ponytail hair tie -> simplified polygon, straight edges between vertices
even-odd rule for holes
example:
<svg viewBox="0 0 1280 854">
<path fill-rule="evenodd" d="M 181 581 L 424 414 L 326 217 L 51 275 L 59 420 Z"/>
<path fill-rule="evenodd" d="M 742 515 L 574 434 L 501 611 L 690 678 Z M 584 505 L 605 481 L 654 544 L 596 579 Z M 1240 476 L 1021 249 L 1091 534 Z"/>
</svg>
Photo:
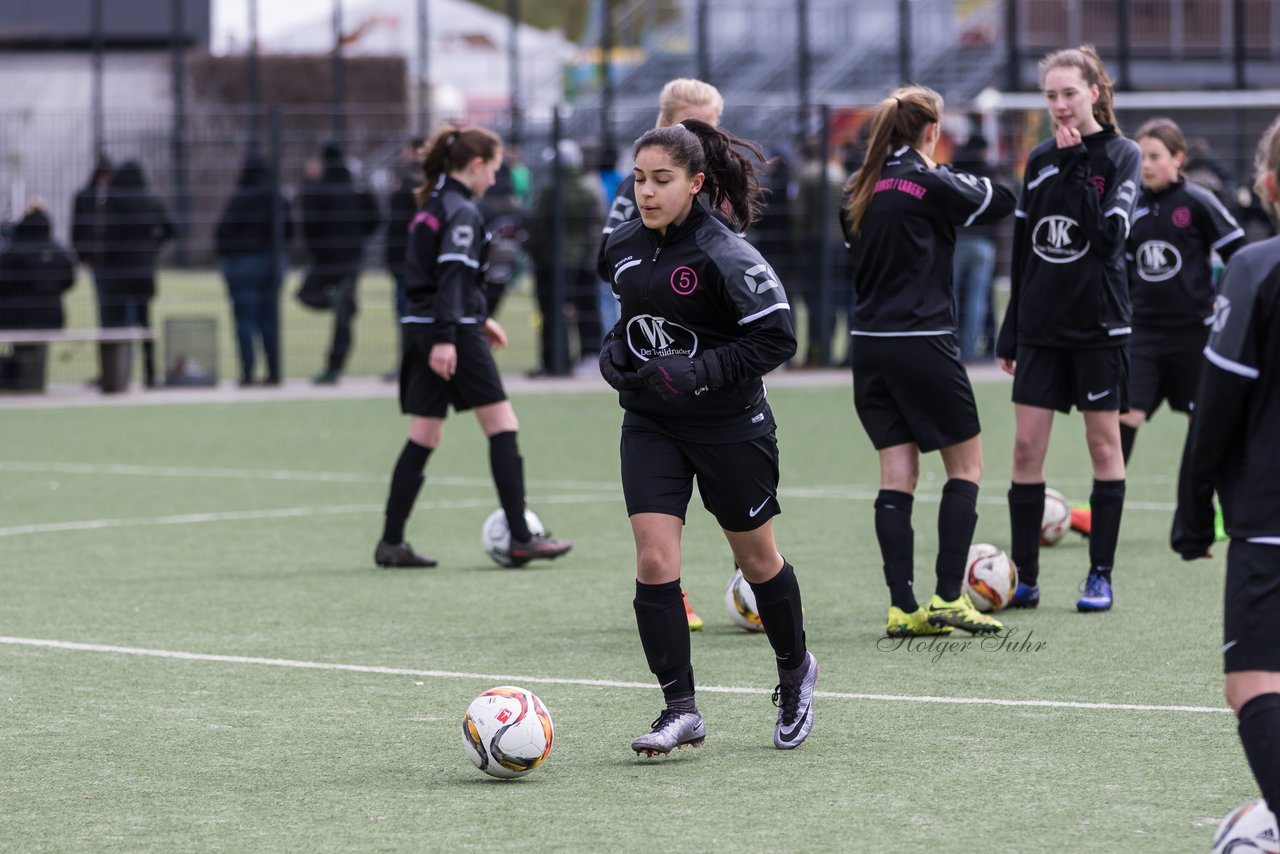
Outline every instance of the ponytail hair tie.
<svg viewBox="0 0 1280 854">
<path fill-rule="evenodd" d="M 896 97 L 894 97 L 895 102 L 896 102 L 899 109 L 902 105 L 900 98 Z"/>
</svg>

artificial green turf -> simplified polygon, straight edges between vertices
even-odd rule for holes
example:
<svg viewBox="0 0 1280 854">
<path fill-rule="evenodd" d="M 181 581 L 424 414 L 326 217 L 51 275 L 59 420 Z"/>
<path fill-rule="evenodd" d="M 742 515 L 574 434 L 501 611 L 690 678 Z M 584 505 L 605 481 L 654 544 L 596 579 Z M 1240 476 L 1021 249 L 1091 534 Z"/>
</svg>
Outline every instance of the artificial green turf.
<svg viewBox="0 0 1280 854">
<path fill-rule="evenodd" d="M 1073 604 L 1087 565 L 1087 543 L 1073 534 L 1042 555 L 1042 608 L 1002 615 L 1038 648 L 992 650 L 977 643 L 910 648 L 881 642 L 887 603 L 871 521 L 876 465 L 845 388 L 771 388 L 783 455 L 779 545 L 801 574 L 809 643 L 822 664 L 814 734 L 801 749 L 785 754 L 771 748 L 773 665 L 765 638 L 732 628 L 719 602 L 731 565 L 726 544 L 695 498 L 685 536 L 684 584 L 708 625 L 692 642 L 708 747 L 660 761 L 636 759 L 628 747 L 661 705 L 635 634 L 631 609 L 633 548 L 617 483 L 618 410 L 608 393 L 516 397 L 530 503 L 554 533 L 575 540 L 574 552 L 550 566 L 501 571 L 480 552 L 479 525 L 497 503 L 487 477 L 487 450 L 470 417 L 451 419 L 407 534 L 417 547 L 442 559 L 436 571 L 390 572 L 372 568 L 388 474 L 404 434 L 391 399 L 5 411 L 0 466 L 0 635 L 190 653 L 453 673 L 379 673 L 0 644 L 0 847 L 13 851 L 354 850 L 807 850 L 1204 851 L 1218 818 L 1255 793 L 1229 713 L 957 704 L 853 696 L 890 695 L 1220 708 L 1221 558 L 1186 565 L 1166 545 L 1183 419 L 1163 412 L 1141 430 L 1130 477 L 1111 614 L 1077 615 Z M 557 743 L 547 764 L 520 782 L 492 782 L 469 765 L 460 747 L 460 717 L 475 693 L 523 675 L 552 711 Z M 987 458 L 977 539 L 1008 547 L 1006 492 L 1013 425 L 1007 384 L 978 386 Z M 1048 480 L 1074 502 L 1088 499 L 1089 470 L 1078 416 L 1057 419 Z M 915 512 L 920 592 L 931 589 L 936 500 L 945 477 L 935 456 L 926 458 Z M 89 520 L 137 524 L 84 530 L 20 529 Z M 250 514 L 195 522 L 189 514 Z M 587 686 L 584 679 L 641 685 Z"/>
</svg>

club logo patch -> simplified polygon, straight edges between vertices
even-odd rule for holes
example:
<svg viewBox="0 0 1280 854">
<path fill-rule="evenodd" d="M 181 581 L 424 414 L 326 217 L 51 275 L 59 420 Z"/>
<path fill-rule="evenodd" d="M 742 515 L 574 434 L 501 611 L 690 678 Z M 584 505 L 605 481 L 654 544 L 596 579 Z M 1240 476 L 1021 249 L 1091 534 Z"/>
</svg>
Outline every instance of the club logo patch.
<svg viewBox="0 0 1280 854">
<path fill-rule="evenodd" d="M 651 358 L 678 355 L 694 356 L 698 351 L 698 338 L 696 333 L 686 327 L 669 321 L 665 318 L 648 315 L 638 315 L 628 322 L 626 331 L 628 347 L 643 362 Z"/>
<path fill-rule="evenodd" d="M 1230 300 L 1224 295 L 1220 295 L 1215 298 L 1214 305 L 1214 311 L 1212 323 L 1212 328 L 1214 332 L 1219 333 L 1225 328 L 1228 320 L 1231 308 Z"/>
<path fill-rule="evenodd" d="M 468 224 L 461 224 L 454 227 L 451 232 L 450 237 L 451 243 L 460 248 L 465 248 L 470 246 L 474 237 L 474 230 L 472 226 Z"/>
<path fill-rule="evenodd" d="M 671 287 L 676 293 L 682 296 L 687 296 L 693 293 L 699 282 L 696 274 L 689 266 L 680 266 L 673 271 L 670 278 Z"/>
<path fill-rule="evenodd" d="M 1032 233 L 1032 248 L 1036 255 L 1051 263 L 1062 264 L 1074 262 L 1086 254 L 1090 245 L 1083 235 L 1078 223 L 1072 218 L 1059 215 L 1053 215 L 1042 218 L 1035 226 Z"/>
<path fill-rule="evenodd" d="M 1142 280 L 1150 282 L 1162 282 L 1174 277 L 1181 271 L 1182 259 L 1178 249 L 1167 241 L 1151 240 L 1140 245 L 1135 253 L 1138 275 Z"/>
<path fill-rule="evenodd" d="M 1104 176 L 1098 175 L 1094 175 L 1089 178 L 1088 181 L 1095 191 L 1099 199 L 1104 198 L 1106 187 L 1106 180 Z"/>
<path fill-rule="evenodd" d="M 1186 206 L 1179 206 L 1173 211 L 1171 216 L 1172 224 L 1179 228 L 1186 228 L 1190 226 L 1192 219 L 1191 210 Z"/>
<path fill-rule="evenodd" d="M 744 274 L 744 280 L 749 289 L 757 295 L 762 294 L 766 291 L 781 286 L 776 276 L 768 264 L 758 264 L 746 270 Z"/>
</svg>

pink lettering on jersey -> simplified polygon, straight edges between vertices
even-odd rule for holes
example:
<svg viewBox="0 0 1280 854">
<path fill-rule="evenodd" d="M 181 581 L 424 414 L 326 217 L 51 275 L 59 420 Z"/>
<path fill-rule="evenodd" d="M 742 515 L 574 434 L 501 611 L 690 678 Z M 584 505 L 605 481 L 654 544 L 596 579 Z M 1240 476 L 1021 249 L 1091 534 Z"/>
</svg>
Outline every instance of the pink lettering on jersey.
<svg viewBox="0 0 1280 854">
<path fill-rule="evenodd" d="M 420 223 L 424 223 L 433 231 L 438 232 L 441 226 L 440 222 L 433 214 L 428 211 L 423 211 L 418 213 L 410 223 L 409 230 L 411 231 Z"/>
<path fill-rule="evenodd" d="M 885 178 L 877 182 L 874 189 L 874 193 L 878 193 L 891 190 L 906 193 L 917 199 L 923 199 L 927 192 L 925 187 L 907 179 L 897 178 Z"/>
</svg>

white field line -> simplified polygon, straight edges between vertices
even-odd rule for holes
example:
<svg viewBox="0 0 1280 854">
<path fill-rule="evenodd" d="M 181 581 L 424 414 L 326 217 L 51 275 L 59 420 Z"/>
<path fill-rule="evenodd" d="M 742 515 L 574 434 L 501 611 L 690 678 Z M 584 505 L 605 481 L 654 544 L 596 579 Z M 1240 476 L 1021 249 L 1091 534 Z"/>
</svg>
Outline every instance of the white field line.
<svg viewBox="0 0 1280 854">
<path fill-rule="evenodd" d="M 260 519 L 309 517 L 314 516 L 383 513 L 386 505 L 380 503 L 311 507 L 301 507 L 240 511 L 196 513 L 146 517 L 84 520 L 14 526 L 0 529 L 0 537 L 20 535 L 103 529 L 253 520 Z M 438 510 L 493 507 L 494 498 L 483 498 L 419 502 L 415 508 L 420 510 Z M 531 502 L 539 505 L 553 504 L 596 503 L 609 498 L 596 493 L 589 494 L 540 496 Z"/>
<path fill-rule="evenodd" d="M 19 646 L 202 662 L 255 665 L 299 669 L 364 673 L 438 679 L 471 680 L 496 684 L 532 684 L 613 688 L 653 691 L 653 684 L 611 680 L 558 678 L 554 677 L 428 670 L 312 661 L 198 653 L 52 640 L 0 636 L 0 645 Z M 1192 714 L 1230 714 L 1230 709 L 1223 707 L 1078 702 L 1046 700 L 1017 700 L 993 698 L 896 695 L 844 692 L 815 691 L 815 696 L 832 699 L 955 705 L 979 705 L 1108 711 L 1162 712 Z M 752 695 L 762 693 L 759 687 L 713 686 L 698 685 L 698 691 L 725 694 Z"/>
</svg>

